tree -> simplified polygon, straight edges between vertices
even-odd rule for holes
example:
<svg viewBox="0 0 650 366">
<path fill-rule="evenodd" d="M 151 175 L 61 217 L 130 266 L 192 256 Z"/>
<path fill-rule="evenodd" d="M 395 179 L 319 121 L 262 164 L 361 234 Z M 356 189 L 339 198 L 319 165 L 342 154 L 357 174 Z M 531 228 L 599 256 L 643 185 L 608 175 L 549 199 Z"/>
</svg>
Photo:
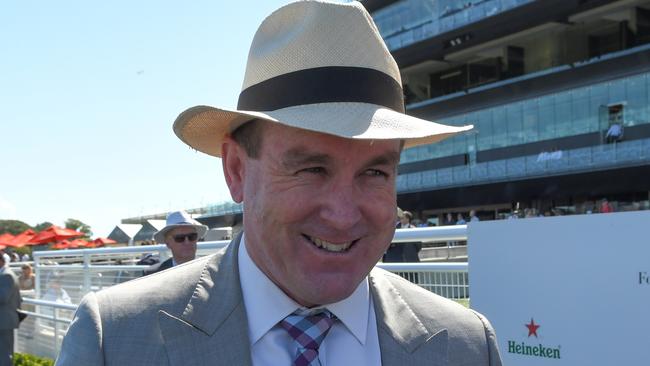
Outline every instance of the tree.
<svg viewBox="0 0 650 366">
<path fill-rule="evenodd" d="M 93 233 L 90 226 L 80 221 L 75 219 L 69 218 L 69 219 L 65 221 L 65 226 L 66 228 L 76 230 L 84 233 L 86 238 L 90 238 L 93 234 Z"/>
<path fill-rule="evenodd" d="M 28 229 L 32 229 L 29 225 L 21 221 L 17 220 L 0 220 L 0 234 L 5 233 L 10 233 L 13 235 L 17 235 Z"/>
<path fill-rule="evenodd" d="M 34 226 L 34 231 L 39 232 L 43 231 L 43 230 L 47 229 L 53 225 L 51 222 L 45 221 L 47 222 L 40 223 Z"/>
</svg>

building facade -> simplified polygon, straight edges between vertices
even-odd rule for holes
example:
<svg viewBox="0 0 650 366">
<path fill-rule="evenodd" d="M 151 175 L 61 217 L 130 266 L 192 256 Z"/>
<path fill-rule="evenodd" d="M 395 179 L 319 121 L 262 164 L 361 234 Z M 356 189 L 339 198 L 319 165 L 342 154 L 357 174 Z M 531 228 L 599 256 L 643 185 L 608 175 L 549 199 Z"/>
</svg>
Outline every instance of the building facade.
<svg viewBox="0 0 650 366">
<path fill-rule="evenodd" d="M 444 212 L 465 213 L 476 209 L 482 218 L 493 219 L 529 210 L 537 215 L 598 212 L 605 198 L 615 210 L 648 209 L 650 188 L 650 1 L 561 0 L 485 0 L 463 1 L 441 0 L 412 0 L 390 1 L 361 1 L 370 12 L 401 70 L 407 113 L 429 120 L 455 125 L 474 124 L 473 131 L 436 144 L 409 149 L 403 152 L 398 179 L 398 202 L 400 207 L 417 212 L 421 218 L 440 218 Z"/>
</svg>

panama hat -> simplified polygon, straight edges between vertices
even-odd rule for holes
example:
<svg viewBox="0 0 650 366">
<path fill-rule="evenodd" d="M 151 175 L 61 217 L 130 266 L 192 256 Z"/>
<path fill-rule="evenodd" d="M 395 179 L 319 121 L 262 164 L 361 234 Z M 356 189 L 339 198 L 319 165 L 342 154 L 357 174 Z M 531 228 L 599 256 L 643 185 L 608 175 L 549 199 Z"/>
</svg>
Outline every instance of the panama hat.
<svg viewBox="0 0 650 366">
<path fill-rule="evenodd" d="M 249 53 L 245 75 L 236 111 L 208 106 L 198 106 L 187 109 L 178 116 L 173 126 L 175 134 L 192 148 L 210 155 L 219 156 L 223 138 L 246 122 L 258 119 L 293 127 L 354 139 L 403 139 L 407 148 L 436 142 L 460 132 L 468 130 L 473 126 L 455 127 L 424 120 L 404 114 L 403 90 L 399 70 L 370 15 L 359 2 L 341 3 L 319 1 L 299 1 L 285 6 L 275 11 L 262 22 L 253 39 Z"/>
<path fill-rule="evenodd" d="M 157 232 L 154 236 L 155 241 L 159 243 L 164 243 L 166 234 L 171 230 L 180 227 L 193 227 L 196 229 L 199 239 L 203 237 L 207 231 L 207 226 L 203 225 L 197 221 L 191 218 L 191 216 L 184 211 L 177 211 L 171 213 L 167 216 L 166 225 L 164 228 Z"/>
</svg>

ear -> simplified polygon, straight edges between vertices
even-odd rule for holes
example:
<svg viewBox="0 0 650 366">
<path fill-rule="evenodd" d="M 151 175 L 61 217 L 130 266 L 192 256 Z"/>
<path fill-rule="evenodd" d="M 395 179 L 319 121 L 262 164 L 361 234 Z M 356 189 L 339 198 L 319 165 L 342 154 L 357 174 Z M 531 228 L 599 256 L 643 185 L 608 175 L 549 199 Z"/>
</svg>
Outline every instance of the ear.
<svg viewBox="0 0 650 366">
<path fill-rule="evenodd" d="M 224 140 L 221 147 L 222 161 L 224 176 L 232 197 L 235 202 L 240 203 L 243 201 L 244 171 L 245 160 L 247 157 L 245 151 L 231 138 L 228 135 Z"/>
</svg>

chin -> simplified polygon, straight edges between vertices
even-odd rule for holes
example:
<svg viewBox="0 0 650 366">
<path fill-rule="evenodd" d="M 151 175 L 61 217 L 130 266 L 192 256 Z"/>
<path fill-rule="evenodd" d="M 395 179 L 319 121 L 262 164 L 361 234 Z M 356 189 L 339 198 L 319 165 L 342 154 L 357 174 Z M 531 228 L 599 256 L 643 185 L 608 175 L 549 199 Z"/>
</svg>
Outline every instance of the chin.
<svg viewBox="0 0 650 366">
<path fill-rule="evenodd" d="M 356 289 L 361 281 L 356 281 L 353 286 L 350 280 L 337 280 L 340 281 L 336 284 L 350 284 L 345 286 L 336 286 L 327 288 L 321 288 L 320 290 L 313 294 L 314 301 L 309 301 L 315 304 L 319 305 L 335 303 L 339 301 L 343 300 L 351 295 Z"/>
</svg>

